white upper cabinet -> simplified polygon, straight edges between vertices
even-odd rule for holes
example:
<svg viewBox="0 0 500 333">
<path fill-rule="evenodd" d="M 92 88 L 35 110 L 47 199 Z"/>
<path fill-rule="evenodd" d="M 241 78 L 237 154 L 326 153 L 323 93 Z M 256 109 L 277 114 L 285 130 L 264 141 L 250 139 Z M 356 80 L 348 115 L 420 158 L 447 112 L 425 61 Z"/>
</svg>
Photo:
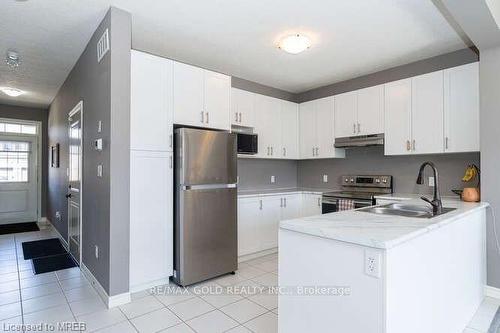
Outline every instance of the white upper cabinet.
<svg viewBox="0 0 500 333">
<path fill-rule="evenodd" d="M 326 97 L 315 101 L 316 109 L 316 125 L 315 129 L 316 135 L 316 151 L 315 158 L 344 157 L 344 150 L 334 148 L 335 139 L 334 130 L 335 132 L 334 123 L 334 101 L 333 97 Z"/>
<path fill-rule="evenodd" d="M 231 87 L 231 79 L 229 76 L 206 70 L 204 70 L 204 101 L 206 116 L 206 122 L 209 128 L 228 129 L 230 128 L 230 109 Z"/>
<path fill-rule="evenodd" d="M 299 105 L 300 113 L 299 117 L 300 119 L 300 155 L 302 159 L 317 158 L 326 158 L 345 157 L 345 153 L 343 149 L 337 149 L 334 147 L 335 135 L 335 127 L 334 104 L 333 97 L 328 97 L 303 103 Z"/>
<path fill-rule="evenodd" d="M 380 85 L 337 95 L 335 97 L 335 138 L 363 135 L 379 134 L 384 132 L 384 85 Z"/>
<path fill-rule="evenodd" d="M 439 71 L 412 78 L 412 152 L 418 154 L 423 154 L 440 153 L 444 151 L 444 136 L 443 129 L 444 125 L 443 120 L 444 112 L 443 99 L 444 95 L 443 90 L 443 71 Z"/>
<path fill-rule="evenodd" d="M 173 120 L 173 61 L 138 51 L 131 50 L 131 135 L 130 148 L 134 150 L 165 151 L 172 151 Z"/>
<path fill-rule="evenodd" d="M 298 112 L 298 106 L 296 103 L 285 101 L 281 101 L 281 152 L 281 158 L 288 159 L 299 159 L 299 148 L 298 141 L 299 143 Z"/>
<path fill-rule="evenodd" d="M 212 128 L 230 130 L 230 106 L 231 80 L 229 76 L 202 69 L 197 67 L 181 63 L 174 62 L 173 68 L 174 74 L 174 87 L 173 91 L 174 99 L 174 123 L 179 124 L 200 127 Z"/>
<path fill-rule="evenodd" d="M 337 95 L 334 97 L 335 101 L 335 137 L 347 137 L 354 136 L 358 134 L 357 119 L 357 93 L 358 92 L 354 91 Z"/>
<path fill-rule="evenodd" d="M 174 62 L 173 68 L 174 70 L 174 121 L 177 124 L 196 126 L 200 127 L 205 126 L 204 94 L 204 76 L 203 69 L 193 66 L 177 62 Z"/>
<path fill-rule="evenodd" d="M 368 135 L 384 133 L 384 86 L 382 85 L 372 87 L 363 89 L 357 91 L 357 122 L 356 127 L 358 135 Z"/>
<path fill-rule="evenodd" d="M 479 65 L 477 62 L 445 70 L 444 73 L 444 120 L 445 152 L 460 152 L 479 151 Z"/>
<path fill-rule="evenodd" d="M 411 97 L 412 91 L 411 78 L 393 82 L 385 84 L 385 155 L 403 155 L 411 153 Z"/>
<path fill-rule="evenodd" d="M 249 127 L 255 127 L 255 104 L 256 94 L 251 92 L 246 91 L 235 88 L 231 88 L 231 123 L 234 125 Z"/>
<path fill-rule="evenodd" d="M 315 129 L 316 127 L 316 120 L 315 101 L 309 101 L 299 104 L 299 137 L 300 157 L 304 159 L 309 159 L 315 157 L 316 135 Z"/>
<path fill-rule="evenodd" d="M 256 122 L 254 132 L 258 134 L 258 153 L 255 157 L 268 158 L 281 158 L 281 104 L 279 99 L 274 98 L 262 95 L 256 95 Z"/>
</svg>

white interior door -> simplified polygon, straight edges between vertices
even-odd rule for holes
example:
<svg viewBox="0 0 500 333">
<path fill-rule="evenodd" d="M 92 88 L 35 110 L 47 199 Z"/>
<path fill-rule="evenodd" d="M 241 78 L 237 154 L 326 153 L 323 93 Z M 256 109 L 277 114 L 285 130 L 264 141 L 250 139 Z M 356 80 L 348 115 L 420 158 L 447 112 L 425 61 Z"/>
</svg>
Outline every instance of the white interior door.
<svg viewBox="0 0 500 333">
<path fill-rule="evenodd" d="M 38 139 L 36 135 L 16 135 L 0 134 L 0 224 L 4 224 L 28 222 L 36 222 L 38 218 L 38 169 L 37 167 Z"/>
<path fill-rule="evenodd" d="M 82 135 L 82 105 L 80 102 L 75 109 L 71 111 L 68 120 L 69 149 L 68 190 L 66 197 L 68 200 L 68 238 L 69 250 L 74 259 L 79 263 L 81 258 L 81 199 L 82 159 L 82 149 L 81 145 Z"/>
</svg>

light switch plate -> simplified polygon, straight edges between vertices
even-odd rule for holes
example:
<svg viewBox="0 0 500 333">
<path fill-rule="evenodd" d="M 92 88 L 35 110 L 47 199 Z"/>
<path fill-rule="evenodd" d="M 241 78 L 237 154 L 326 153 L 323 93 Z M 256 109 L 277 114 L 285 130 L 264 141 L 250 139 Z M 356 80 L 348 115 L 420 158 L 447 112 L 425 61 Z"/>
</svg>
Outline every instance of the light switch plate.
<svg viewBox="0 0 500 333">
<path fill-rule="evenodd" d="M 271 180 L 270 178 L 271 183 L 275 183 L 276 179 L 275 176 L 271 176 Z"/>
<path fill-rule="evenodd" d="M 103 175 L 103 166 L 102 164 L 98 164 L 97 167 L 97 175 L 100 179 Z"/>
<path fill-rule="evenodd" d="M 100 133 L 102 132 L 102 122 L 100 119 L 98 122 L 98 127 L 97 132 Z"/>
<path fill-rule="evenodd" d="M 328 175 L 324 174 L 326 175 L 323 175 L 323 181 L 324 183 L 328 183 Z"/>
</svg>

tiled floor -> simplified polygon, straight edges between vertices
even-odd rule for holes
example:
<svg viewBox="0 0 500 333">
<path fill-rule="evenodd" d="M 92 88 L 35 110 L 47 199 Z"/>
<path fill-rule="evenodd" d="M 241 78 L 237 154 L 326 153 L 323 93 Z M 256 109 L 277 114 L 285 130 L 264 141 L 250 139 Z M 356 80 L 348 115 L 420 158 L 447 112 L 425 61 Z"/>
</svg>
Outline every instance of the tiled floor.
<svg viewBox="0 0 500 333">
<path fill-rule="evenodd" d="M 78 321 L 86 323 L 86 332 L 152 332 L 183 333 L 187 332 L 272 333 L 277 332 L 278 307 L 277 296 L 267 293 L 267 288 L 277 285 L 277 255 L 273 254 L 240 264 L 240 268 L 235 275 L 228 275 L 176 293 L 164 286 L 151 291 L 134 294 L 131 303 L 108 310 L 95 291 L 77 268 L 34 276 L 31 271 L 30 262 L 23 260 L 21 243 L 25 241 L 54 237 L 53 231 L 49 228 L 41 231 L 10 235 L 0 235 L 0 328 L 4 329 L 4 323 L 16 324 L 55 323 L 63 321 Z M 486 333 L 500 302 L 487 297 L 464 333 Z M 247 286 L 256 287 L 261 292 L 236 295 L 227 291 Z M 206 294 L 206 290 L 217 290 L 217 295 Z"/>
</svg>

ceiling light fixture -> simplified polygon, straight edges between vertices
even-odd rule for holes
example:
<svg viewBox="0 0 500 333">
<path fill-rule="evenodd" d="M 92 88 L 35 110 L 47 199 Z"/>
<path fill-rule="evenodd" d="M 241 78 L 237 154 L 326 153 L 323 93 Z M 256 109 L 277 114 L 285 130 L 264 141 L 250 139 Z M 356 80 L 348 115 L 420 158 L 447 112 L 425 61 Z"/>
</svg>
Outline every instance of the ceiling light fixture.
<svg viewBox="0 0 500 333">
<path fill-rule="evenodd" d="M 8 50 L 6 56 L 6 61 L 7 65 L 13 68 L 15 68 L 19 67 L 20 63 L 20 57 L 18 52 L 13 50 Z"/>
<path fill-rule="evenodd" d="M 279 43 L 279 48 L 289 53 L 293 54 L 297 54 L 306 50 L 311 47 L 311 42 L 308 37 L 300 34 L 295 34 L 283 37 Z"/>
<path fill-rule="evenodd" d="M 0 91 L 1 91 L 5 94 L 12 97 L 17 97 L 25 93 L 26 92 L 19 89 L 10 87 L 0 87 Z"/>
</svg>

